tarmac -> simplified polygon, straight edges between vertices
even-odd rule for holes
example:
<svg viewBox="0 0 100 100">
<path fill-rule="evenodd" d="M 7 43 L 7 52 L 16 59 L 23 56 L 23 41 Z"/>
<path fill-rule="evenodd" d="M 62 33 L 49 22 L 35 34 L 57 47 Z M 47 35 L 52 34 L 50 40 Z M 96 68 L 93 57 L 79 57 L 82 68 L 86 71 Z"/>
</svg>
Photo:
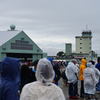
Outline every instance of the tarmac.
<svg viewBox="0 0 100 100">
<path fill-rule="evenodd" d="M 65 85 L 62 80 L 62 77 L 59 81 L 59 85 L 58 85 L 62 90 L 65 96 L 66 100 L 87 100 L 84 98 L 80 98 L 79 96 L 79 99 L 69 99 L 68 90 L 68 85 Z M 80 96 L 80 81 L 78 81 L 78 92 Z M 99 99 L 92 99 L 95 100 L 100 100 L 100 94 L 97 94 L 96 92 L 96 97 Z"/>
</svg>

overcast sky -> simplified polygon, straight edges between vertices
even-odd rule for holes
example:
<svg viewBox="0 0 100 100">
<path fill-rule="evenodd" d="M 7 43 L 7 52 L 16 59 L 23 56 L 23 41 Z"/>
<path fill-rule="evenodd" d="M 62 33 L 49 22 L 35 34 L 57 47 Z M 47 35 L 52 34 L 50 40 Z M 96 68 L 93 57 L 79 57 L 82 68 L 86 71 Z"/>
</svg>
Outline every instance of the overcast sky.
<svg viewBox="0 0 100 100">
<path fill-rule="evenodd" d="M 4 31 L 8 30 L 10 25 L 15 23 L 17 31 L 18 30 L 23 30 L 39 47 L 50 56 L 55 55 L 60 51 L 64 51 L 65 53 L 65 43 L 72 43 L 72 51 L 75 52 L 75 36 L 81 36 L 82 31 L 85 30 L 86 30 L 86 25 L 88 26 L 88 30 L 91 30 L 92 32 L 93 37 L 92 40 L 92 51 L 93 49 L 96 53 L 100 53 L 100 44 L 99 46 L 100 40 L 100 0 L 0 0 L 0 31 Z"/>
</svg>

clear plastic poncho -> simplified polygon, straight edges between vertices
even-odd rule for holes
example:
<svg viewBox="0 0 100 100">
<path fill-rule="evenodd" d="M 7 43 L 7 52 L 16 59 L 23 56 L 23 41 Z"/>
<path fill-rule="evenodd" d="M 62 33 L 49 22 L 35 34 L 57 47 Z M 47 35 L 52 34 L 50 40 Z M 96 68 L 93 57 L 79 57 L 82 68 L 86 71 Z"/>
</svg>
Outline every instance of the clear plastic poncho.
<svg viewBox="0 0 100 100">
<path fill-rule="evenodd" d="M 92 68 L 92 63 L 90 61 L 88 64 L 87 62 L 87 67 L 84 71 L 83 77 L 84 79 L 84 89 L 85 93 L 90 94 L 95 94 L 96 90 L 95 87 L 96 89 L 97 80 L 95 76 L 95 72 Z"/>
<path fill-rule="evenodd" d="M 40 60 L 39 61 L 39 62 L 37 66 L 36 73 L 36 77 L 37 81 L 39 81 L 46 85 L 48 85 L 53 81 L 54 77 L 54 72 L 53 67 L 50 61 L 49 61 L 45 58 Z"/>
<path fill-rule="evenodd" d="M 77 81 L 77 76 L 75 74 L 79 75 L 78 74 L 78 69 L 76 65 L 75 66 L 73 62 L 69 62 L 67 67 L 66 68 L 65 72 L 66 76 L 68 79 L 68 83 L 74 83 L 74 85 Z"/>
<path fill-rule="evenodd" d="M 54 76 L 53 66 L 52 65 L 50 61 L 45 58 L 41 59 L 40 59 L 38 63 L 36 73 L 36 77 L 37 81 L 35 82 L 30 83 L 25 85 L 23 89 L 22 90 L 20 98 L 20 100 L 65 100 L 65 99 L 64 95 L 62 91 L 59 87 L 52 83 Z"/>
</svg>

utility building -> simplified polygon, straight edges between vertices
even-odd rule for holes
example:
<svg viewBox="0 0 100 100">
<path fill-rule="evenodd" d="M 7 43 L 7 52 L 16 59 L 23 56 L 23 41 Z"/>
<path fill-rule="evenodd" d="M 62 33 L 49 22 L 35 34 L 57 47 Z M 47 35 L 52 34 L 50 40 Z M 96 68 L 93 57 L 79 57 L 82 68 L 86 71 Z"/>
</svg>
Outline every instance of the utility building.
<svg viewBox="0 0 100 100">
<path fill-rule="evenodd" d="M 72 44 L 70 43 L 66 43 L 65 46 L 65 53 L 67 56 L 71 54 L 72 52 Z"/>
<path fill-rule="evenodd" d="M 42 51 L 33 41 L 34 40 L 31 40 L 29 36 L 23 31 L 21 31 L 15 30 L 15 25 L 11 25 L 10 27 L 11 29 L 7 31 L 0 31 L 0 61 L 6 57 L 8 56 L 9 57 L 13 57 L 18 58 L 23 61 L 33 61 L 37 59 L 40 59 L 44 57 L 47 57 L 47 54 Z"/>
</svg>

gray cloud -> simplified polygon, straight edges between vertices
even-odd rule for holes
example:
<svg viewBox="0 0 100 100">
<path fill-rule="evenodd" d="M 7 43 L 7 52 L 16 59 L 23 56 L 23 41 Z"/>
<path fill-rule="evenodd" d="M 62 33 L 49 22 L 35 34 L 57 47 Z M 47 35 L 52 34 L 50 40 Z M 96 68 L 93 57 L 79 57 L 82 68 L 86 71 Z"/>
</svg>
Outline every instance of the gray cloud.
<svg viewBox="0 0 100 100">
<path fill-rule="evenodd" d="M 100 50 L 99 45 L 99 39 L 100 27 L 99 29 L 100 24 L 99 19 L 100 21 L 100 16 L 99 12 L 100 6 L 99 7 L 100 1 L 98 0 L 73 0 L 28 0 L 6 0 L 1 0 L 0 3 L 0 30 L 8 30 L 10 24 L 15 24 L 17 30 L 24 30 L 25 33 L 35 42 L 39 45 L 39 47 L 43 49 L 43 51 L 48 53 L 48 55 L 56 55 L 57 52 L 61 50 L 65 51 L 64 48 L 65 43 L 72 43 L 73 47 L 73 51 L 75 51 L 75 36 L 81 36 L 81 32 L 86 29 L 86 25 L 88 25 L 88 29 L 92 31 L 93 33 L 93 37 L 92 41 L 93 47 L 92 45 L 93 50 L 99 53 Z"/>
</svg>

